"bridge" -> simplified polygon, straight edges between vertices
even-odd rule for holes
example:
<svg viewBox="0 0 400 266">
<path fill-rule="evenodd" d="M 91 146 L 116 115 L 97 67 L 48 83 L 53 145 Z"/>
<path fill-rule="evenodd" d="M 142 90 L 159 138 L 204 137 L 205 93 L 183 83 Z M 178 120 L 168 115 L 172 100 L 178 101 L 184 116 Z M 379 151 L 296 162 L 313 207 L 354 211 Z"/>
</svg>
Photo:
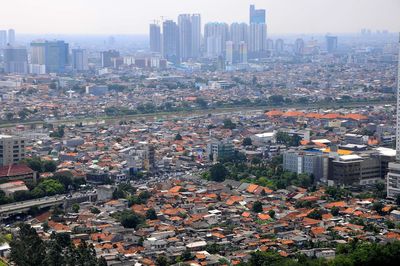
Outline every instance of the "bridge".
<svg viewBox="0 0 400 266">
<path fill-rule="evenodd" d="M 0 219 L 6 218 L 11 215 L 25 212 L 29 211 L 30 208 L 34 207 L 43 208 L 55 206 L 59 205 L 63 205 L 65 209 L 69 208 L 71 206 L 75 203 L 79 203 L 89 201 L 93 202 L 97 200 L 97 194 L 93 193 L 85 194 L 79 193 L 75 193 L 68 197 L 65 195 L 59 195 L 41 198 L 30 200 L 12 203 L 3 205 L 0 205 Z"/>
</svg>

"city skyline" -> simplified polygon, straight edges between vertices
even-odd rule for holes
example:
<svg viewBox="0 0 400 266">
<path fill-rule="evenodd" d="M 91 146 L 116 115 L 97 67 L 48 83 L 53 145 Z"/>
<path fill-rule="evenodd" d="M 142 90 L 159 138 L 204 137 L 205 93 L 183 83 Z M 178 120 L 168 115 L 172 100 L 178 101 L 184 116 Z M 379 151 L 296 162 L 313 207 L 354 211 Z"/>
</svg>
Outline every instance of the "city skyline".
<svg viewBox="0 0 400 266">
<path fill-rule="evenodd" d="M 39 0 L 32 3 L 20 0 L 2 4 L 3 9 L 8 11 L 3 13 L 0 19 L 0 28 L 15 28 L 19 33 L 34 34 L 47 33 L 62 34 L 148 34 L 148 24 L 155 20 L 168 19 L 177 20 L 178 14 L 191 13 L 199 13 L 202 17 L 202 25 L 208 22 L 248 22 L 248 8 L 250 4 L 255 4 L 257 8 L 266 9 L 266 17 L 268 28 L 268 34 L 289 34 L 348 33 L 358 32 L 363 28 L 369 28 L 373 30 L 387 30 L 391 32 L 396 31 L 400 28 L 400 21 L 397 15 L 397 11 L 400 7 L 400 2 L 395 0 L 376 1 L 372 0 L 359 1 L 355 0 L 341 0 L 337 1 L 329 0 L 302 0 L 298 1 L 282 0 L 259 1 L 238 0 L 233 8 L 231 2 L 226 0 L 213 1 L 209 0 L 197 1 L 189 0 L 184 2 L 173 0 L 162 1 L 158 0 L 151 0 L 139 3 L 125 0 L 118 0 L 116 4 L 108 0 L 92 1 L 80 1 L 74 0 L 66 2 L 59 1 Z M 220 13 L 226 6 L 230 6 L 229 13 Z M 54 10 L 51 14 L 45 10 Z M 32 10 L 36 11 L 33 19 Z M 56 12 L 57 20 L 53 19 Z M 74 20 L 70 18 L 74 13 Z"/>
</svg>

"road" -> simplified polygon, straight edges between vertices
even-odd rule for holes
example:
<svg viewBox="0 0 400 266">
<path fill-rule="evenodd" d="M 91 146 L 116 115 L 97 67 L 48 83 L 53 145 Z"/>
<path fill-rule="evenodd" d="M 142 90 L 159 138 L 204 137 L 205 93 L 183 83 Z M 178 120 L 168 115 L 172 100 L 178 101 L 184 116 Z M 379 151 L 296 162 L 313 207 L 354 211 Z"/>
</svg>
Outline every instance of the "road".
<svg viewBox="0 0 400 266">
<path fill-rule="evenodd" d="M 146 114 L 125 115 L 119 116 L 105 116 L 89 118 L 62 119 L 54 121 L 48 123 L 55 125 L 68 124 L 89 123 L 95 123 L 100 121 L 109 122 L 111 123 L 122 120 L 130 120 L 148 118 L 169 119 L 167 118 L 186 117 L 213 114 L 222 114 L 226 113 L 229 114 L 250 111 L 254 111 L 252 112 L 274 109 L 287 109 L 294 108 L 305 109 L 328 108 L 347 108 L 369 106 L 377 106 L 389 104 L 395 104 L 397 100 L 392 100 L 375 102 L 361 102 L 335 103 L 314 103 L 306 105 L 302 104 L 297 104 L 281 106 L 260 106 L 238 107 L 226 107 L 210 109 L 198 109 L 186 111 L 168 112 L 162 112 Z M 0 128 L 5 128 L 14 127 L 17 125 L 35 125 L 44 124 L 44 121 L 26 121 L 24 122 L 15 122 L 3 124 L 0 124 Z"/>
<path fill-rule="evenodd" d="M 6 213 L 11 213 L 15 212 L 19 210 L 25 210 L 35 206 L 49 206 L 58 204 L 62 204 L 66 198 L 67 195 L 55 195 L 57 196 L 53 196 L 36 199 L 18 202 L 2 205 L 0 205 L 0 215 Z M 89 194 L 76 193 L 69 198 L 66 199 L 70 200 L 75 199 L 87 196 L 89 196 Z"/>
</svg>

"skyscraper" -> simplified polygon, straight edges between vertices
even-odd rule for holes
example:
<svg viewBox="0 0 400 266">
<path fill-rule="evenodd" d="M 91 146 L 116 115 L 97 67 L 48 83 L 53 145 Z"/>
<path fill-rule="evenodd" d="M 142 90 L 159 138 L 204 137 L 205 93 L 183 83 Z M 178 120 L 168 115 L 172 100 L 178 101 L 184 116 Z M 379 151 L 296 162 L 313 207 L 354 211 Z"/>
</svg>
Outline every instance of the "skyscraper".
<svg viewBox="0 0 400 266">
<path fill-rule="evenodd" d="M 30 43 L 31 49 L 31 55 L 30 59 L 29 72 L 33 74 L 45 74 L 46 72 L 46 66 L 45 68 L 46 59 L 45 54 L 46 56 L 46 42 L 44 41 L 34 41 Z"/>
<path fill-rule="evenodd" d="M 248 34 L 249 36 L 248 28 L 248 24 L 244 23 L 232 23 L 230 26 L 230 39 L 233 43 L 234 49 L 235 51 L 239 51 L 239 45 L 241 42 L 245 42 L 248 43 Z"/>
<path fill-rule="evenodd" d="M 0 48 L 4 48 L 6 46 L 7 42 L 7 31 L 5 30 L 0 30 Z"/>
<path fill-rule="evenodd" d="M 15 44 L 15 30 L 13 29 L 9 29 L 8 32 L 8 44 L 13 45 Z"/>
<path fill-rule="evenodd" d="M 85 49 L 72 49 L 72 69 L 79 72 L 82 71 L 87 71 L 88 69 L 88 59 L 87 54 Z"/>
<path fill-rule="evenodd" d="M 395 199 L 400 193 L 400 35 L 399 33 L 398 58 L 398 63 L 397 86 L 397 104 L 396 127 L 396 162 L 389 163 L 389 171 L 387 175 L 386 186 L 387 184 L 387 198 Z"/>
<path fill-rule="evenodd" d="M 121 55 L 120 54 L 118 51 L 114 50 L 107 50 L 109 51 L 105 51 L 101 52 L 101 66 L 104 68 L 109 67 L 114 67 L 113 58 L 117 58 Z"/>
<path fill-rule="evenodd" d="M 226 43 L 226 47 L 225 52 L 226 50 L 226 57 L 225 55 L 226 61 L 228 64 L 232 64 L 233 62 L 233 42 L 231 41 L 227 41 Z"/>
<path fill-rule="evenodd" d="M 228 24 L 224 23 L 207 23 L 204 27 L 204 36 L 206 52 L 207 56 L 211 58 L 215 58 L 221 55 L 225 51 L 226 47 L 226 42 L 229 38 L 229 31 Z"/>
<path fill-rule="evenodd" d="M 275 42 L 275 50 L 277 54 L 279 54 L 283 52 L 284 50 L 284 43 L 283 39 L 277 39 Z"/>
<path fill-rule="evenodd" d="M 249 23 L 252 24 L 265 24 L 266 22 L 266 13 L 265 9 L 255 9 L 255 7 L 254 5 L 250 5 L 250 16 Z"/>
<path fill-rule="evenodd" d="M 200 56 L 201 42 L 201 35 L 202 37 L 201 28 L 201 18 L 200 14 L 192 14 L 191 18 L 192 38 L 192 42 L 191 40 L 192 46 L 192 56 L 193 58 L 197 58 Z"/>
<path fill-rule="evenodd" d="M 267 46 L 266 42 L 267 38 L 267 29 L 265 17 L 265 9 L 255 9 L 255 5 L 250 5 L 250 18 L 249 41 L 249 51 L 253 56 L 257 57 L 267 50 Z"/>
<path fill-rule="evenodd" d="M 150 24 L 150 51 L 153 52 L 157 53 L 161 53 L 161 33 L 160 26 L 157 24 Z"/>
<path fill-rule="evenodd" d="M 332 53 L 336 51 L 337 49 L 337 40 L 338 40 L 337 36 L 333 36 L 327 35 L 326 38 L 326 48 L 328 53 Z"/>
<path fill-rule="evenodd" d="M 296 39 L 294 47 L 294 53 L 297 55 L 302 55 L 304 52 L 304 40 L 300 38 L 299 38 L 297 39 Z"/>
<path fill-rule="evenodd" d="M 264 24 L 251 24 L 250 27 L 249 44 L 249 51 L 254 53 L 255 54 L 262 52 L 267 50 L 267 42 L 266 44 L 267 36 L 266 25 Z"/>
<path fill-rule="evenodd" d="M 171 20 L 167 20 L 163 22 L 163 36 L 162 34 L 163 41 L 163 57 L 169 61 L 176 64 L 179 63 L 179 32 L 177 24 L 173 21 Z"/>
<path fill-rule="evenodd" d="M 245 42 L 241 42 L 239 45 L 239 57 L 240 63 L 245 64 L 247 64 L 247 43 Z"/>
<path fill-rule="evenodd" d="M 27 74 L 28 72 L 28 64 L 27 49 L 24 47 L 15 47 L 8 45 L 4 50 L 4 69 L 6 73 L 10 73 Z"/>
<path fill-rule="evenodd" d="M 179 40 L 179 54 L 182 61 L 186 61 L 191 58 L 198 58 L 200 54 L 201 30 L 201 19 L 199 14 L 182 14 L 178 16 Z"/>
<path fill-rule="evenodd" d="M 68 63 L 69 51 L 69 45 L 63 41 L 46 41 L 46 51 L 45 55 L 46 61 L 45 66 L 46 64 L 46 73 L 63 73 L 65 72 L 65 68 Z"/>
</svg>

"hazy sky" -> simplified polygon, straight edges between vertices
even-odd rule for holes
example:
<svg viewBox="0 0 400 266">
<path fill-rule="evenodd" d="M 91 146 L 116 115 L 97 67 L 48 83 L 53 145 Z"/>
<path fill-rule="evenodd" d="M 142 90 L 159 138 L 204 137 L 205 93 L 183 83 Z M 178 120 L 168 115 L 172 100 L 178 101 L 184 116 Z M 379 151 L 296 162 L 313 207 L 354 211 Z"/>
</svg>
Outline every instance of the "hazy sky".
<svg viewBox="0 0 400 266">
<path fill-rule="evenodd" d="M 379 29 L 386 29 L 393 32 L 400 31 L 400 0 L 250 0 L 110 0 L 1 0 L 0 29 L 14 28 L 17 32 L 42 34 L 46 33 L 107 34 L 148 34 L 148 25 L 153 19 L 167 18 L 175 20 L 179 13 L 200 13 L 202 17 L 202 23 L 213 21 L 231 22 L 235 21 L 248 22 L 249 5 L 253 3 L 258 8 L 263 8 L 267 10 L 267 16 L 268 32 L 273 34 L 294 33 L 334 33 L 357 32 L 362 28 Z"/>
</svg>

